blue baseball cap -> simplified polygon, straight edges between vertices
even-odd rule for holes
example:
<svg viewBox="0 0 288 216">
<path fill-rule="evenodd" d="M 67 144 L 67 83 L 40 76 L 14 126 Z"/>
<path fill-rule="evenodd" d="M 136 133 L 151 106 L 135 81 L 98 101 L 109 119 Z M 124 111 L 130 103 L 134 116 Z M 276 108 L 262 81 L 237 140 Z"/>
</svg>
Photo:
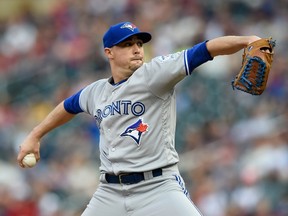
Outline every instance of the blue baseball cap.
<svg viewBox="0 0 288 216">
<path fill-rule="evenodd" d="M 137 37 L 143 41 L 143 43 L 146 43 L 150 41 L 152 37 L 150 33 L 146 32 L 141 32 L 135 25 L 130 22 L 122 22 L 111 26 L 104 35 L 103 38 L 103 42 L 104 48 L 110 48 L 118 44 L 128 38 L 132 36 L 137 35 Z"/>
</svg>

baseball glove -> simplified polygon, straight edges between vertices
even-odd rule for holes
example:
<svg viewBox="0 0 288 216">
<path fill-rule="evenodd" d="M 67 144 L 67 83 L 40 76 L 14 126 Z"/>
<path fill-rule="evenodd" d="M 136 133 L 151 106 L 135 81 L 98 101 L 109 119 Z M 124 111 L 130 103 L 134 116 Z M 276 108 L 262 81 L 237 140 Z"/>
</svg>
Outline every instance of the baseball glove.
<svg viewBox="0 0 288 216">
<path fill-rule="evenodd" d="M 254 95 L 261 95 L 265 89 L 273 59 L 274 52 L 274 48 L 276 44 L 276 41 L 273 41 L 271 37 L 264 39 L 260 39 L 256 41 L 249 44 L 244 50 L 242 58 L 242 65 L 240 71 L 232 82 L 232 87 L 237 89 L 248 93 Z"/>
</svg>

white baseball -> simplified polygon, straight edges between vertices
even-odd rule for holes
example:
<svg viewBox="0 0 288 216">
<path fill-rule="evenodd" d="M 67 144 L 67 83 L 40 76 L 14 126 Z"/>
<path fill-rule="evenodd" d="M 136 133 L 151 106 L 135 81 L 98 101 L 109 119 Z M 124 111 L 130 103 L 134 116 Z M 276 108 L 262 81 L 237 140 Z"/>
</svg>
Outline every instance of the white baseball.
<svg viewBox="0 0 288 216">
<path fill-rule="evenodd" d="M 24 166 L 24 167 L 29 168 L 31 168 L 35 166 L 37 162 L 34 154 L 33 153 L 29 153 L 31 154 L 28 154 L 23 158 L 22 163 Z"/>
</svg>

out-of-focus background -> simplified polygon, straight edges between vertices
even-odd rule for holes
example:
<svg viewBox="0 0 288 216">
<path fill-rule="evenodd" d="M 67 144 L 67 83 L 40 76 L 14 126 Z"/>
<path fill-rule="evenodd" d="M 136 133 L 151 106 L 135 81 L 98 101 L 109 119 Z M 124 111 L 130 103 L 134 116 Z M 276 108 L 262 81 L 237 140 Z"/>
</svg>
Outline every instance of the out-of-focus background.
<svg viewBox="0 0 288 216">
<path fill-rule="evenodd" d="M 241 64 L 242 51 L 230 56 L 219 57 L 197 68 L 192 75 L 177 85 L 178 103 L 177 148 L 181 159 L 180 168 L 192 199 L 205 216 L 288 216 L 288 137 L 287 124 L 288 74 L 287 70 L 288 30 L 288 0 L 144 0 L 0 0 L 0 209 L 0 216 L 73 216 L 80 215 L 98 185 L 99 150 L 98 145 L 99 135 L 92 117 L 84 114 L 78 115 L 73 121 L 44 137 L 41 150 L 42 161 L 33 169 L 20 169 L 16 162 L 18 147 L 31 129 L 44 118 L 49 111 L 62 100 L 91 82 L 110 75 L 109 67 L 103 55 L 102 35 L 110 25 L 122 21 L 133 21 L 141 30 L 151 32 L 154 38 L 145 48 L 148 62 L 154 56 L 175 52 L 192 46 L 201 41 L 224 35 L 257 35 L 261 37 L 273 37 L 277 42 L 276 52 L 266 91 L 260 96 L 252 96 L 242 92 L 232 90 L 231 81 L 238 72 Z"/>
</svg>

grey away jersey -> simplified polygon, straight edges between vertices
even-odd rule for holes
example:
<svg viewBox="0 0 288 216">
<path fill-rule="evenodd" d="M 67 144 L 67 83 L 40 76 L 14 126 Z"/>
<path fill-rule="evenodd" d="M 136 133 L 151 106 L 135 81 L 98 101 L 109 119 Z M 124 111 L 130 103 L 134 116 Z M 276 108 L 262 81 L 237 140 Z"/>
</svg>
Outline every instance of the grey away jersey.
<svg viewBox="0 0 288 216">
<path fill-rule="evenodd" d="M 101 162 L 100 171 L 106 173 L 112 173 L 116 174 L 130 172 L 140 172 L 147 171 L 173 164 L 178 162 L 178 155 L 175 149 L 176 104 L 175 93 L 175 85 L 192 71 L 191 67 L 188 63 L 188 50 L 165 56 L 155 57 L 151 62 L 143 64 L 128 80 L 118 85 L 114 86 L 110 84 L 108 79 L 99 80 L 91 84 L 82 90 L 79 97 L 79 105 L 82 111 L 94 116 L 100 131 L 100 156 Z M 202 60 L 197 66 L 203 62 L 211 59 L 209 54 Z M 206 50 L 206 46 L 203 42 L 202 48 L 204 44 Z"/>
</svg>

